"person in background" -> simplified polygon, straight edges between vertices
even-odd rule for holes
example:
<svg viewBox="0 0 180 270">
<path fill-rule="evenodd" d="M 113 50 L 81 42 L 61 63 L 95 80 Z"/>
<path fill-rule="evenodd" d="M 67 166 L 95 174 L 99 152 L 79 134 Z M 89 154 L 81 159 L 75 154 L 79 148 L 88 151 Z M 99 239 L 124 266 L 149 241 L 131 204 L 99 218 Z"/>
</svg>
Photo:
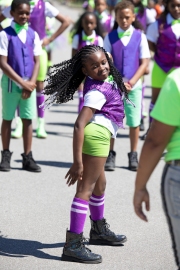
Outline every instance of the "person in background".
<svg viewBox="0 0 180 270">
<path fill-rule="evenodd" d="M 175 261 L 179 270 L 180 270 L 180 68 L 177 68 L 170 73 L 166 78 L 156 103 L 151 113 L 153 120 L 142 149 L 139 162 L 139 165 L 136 178 L 134 196 L 134 211 L 142 220 L 147 221 L 147 217 L 143 208 L 143 203 L 145 203 L 145 207 L 148 212 L 150 209 L 150 200 L 147 188 L 147 183 L 152 173 L 162 156 L 163 151 L 166 147 L 167 151 L 165 158 L 166 164 L 163 171 L 161 182 L 161 194 L 164 211 L 166 216 L 170 234 L 172 241 L 172 245 L 174 253 Z"/>
<path fill-rule="evenodd" d="M 2 157 L 0 165 L 0 171 L 11 171 L 10 163 L 12 152 L 9 152 L 11 131 L 11 124 L 15 114 L 16 108 L 19 107 L 19 111 L 23 124 L 23 139 L 24 153 L 22 154 L 23 162 L 23 169 L 32 172 L 40 172 L 41 168 L 38 166 L 33 158 L 31 149 L 32 145 L 32 120 L 36 115 L 36 94 L 35 90 L 37 77 L 39 69 L 39 56 L 42 50 L 40 40 L 38 34 L 28 26 L 28 22 L 30 15 L 30 3 L 26 0 L 14 0 L 11 5 L 11 13 L 13 20 L 10 27 L 5 28 L 4 30 L 0 32 L 0 66 L 3 72 L 1 83 L 2 91 L 2 115 L 3 119 L 1 127 L 1 136 L 3 149 L 2 153 Z"/>
</svg>

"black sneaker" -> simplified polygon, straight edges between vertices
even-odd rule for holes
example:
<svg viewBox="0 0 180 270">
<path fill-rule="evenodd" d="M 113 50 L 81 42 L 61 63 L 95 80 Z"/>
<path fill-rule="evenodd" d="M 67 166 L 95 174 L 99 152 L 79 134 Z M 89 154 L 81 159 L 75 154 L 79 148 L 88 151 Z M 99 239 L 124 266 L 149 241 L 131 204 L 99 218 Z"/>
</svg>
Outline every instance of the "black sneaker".
<svg viewBox="0 0 180 270">
<path fill-rule="evenodd" d="M 2 157 L 2 159 L 0 165 L 0 171 L 4 171 L 7 172 L 11 170 L 10 163 L 12 154 L 13 153 L 8 150 L 3 150 L 5 151 L 1 151 Z"/>
<path fill-rule="evenodd" d="M 40 166 L 38 166 L 33 158 L 31 150 L 28 155 L 22 154 L 21 155 L 23 158 L 23 169 L 31 172 L 41 172 L 41 170 Z"/>
<path fill-rule="evenodd" d="M 128 152 L 129 164 L 129 169 L 133 171 L 137 171 L 138 165 L 138 161 L 137 152 L 130 152 L 129 154 Z"/>
<path fill-rule="evenodd" d="M 89 244 L 95 245 L 99 245 L 118 246 L 123 244 L 123 243 L 127 241 L 127 237 L 124 235 L 117 235 L 109 229 L 110 225 L 108 224 L 104 218 L 100 220 L 94 221 L 93 221 L 90 216 L 91 225 L 90 236 Z"/>
<path fill-rule="evenodd" d="M 144 131 L 145 129 L 144 123 L 144 119 L 142 117 L 140 124 L 140 128 L 139 126 L 140 131 Z"/>
<path fill-rule="evenodd" d="M 110 151 L 105 164 L 105 171 L 114 171 L 115 169 L 115 162 L 116 152 L 112 150 L 110 150 Z"/>
<path fill-rule="evenodd" d="M 102 262 L 102 257 L 99 255 L 91 252 L 91 250 L 85 247 L 86 241 L 87 240 L 83 237 L 83 233 L 79 234 L 76 234 L 69 231 L 67 231 L 66 236 L 66 241 L 63 251 L 61 259 L 63 261 L 69 261 L 82 263 L 91 264 L 97 264 Z"/>
</svg>

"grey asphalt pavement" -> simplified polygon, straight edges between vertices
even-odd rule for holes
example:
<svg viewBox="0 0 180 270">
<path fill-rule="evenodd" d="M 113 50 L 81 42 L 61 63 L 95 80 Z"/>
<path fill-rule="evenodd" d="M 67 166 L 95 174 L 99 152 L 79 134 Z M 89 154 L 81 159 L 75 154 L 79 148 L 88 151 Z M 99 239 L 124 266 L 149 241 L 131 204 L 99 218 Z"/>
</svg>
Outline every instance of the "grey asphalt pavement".
<svg viewBox="0 0 180 270">
<path fill-rule="evenodd" d="M 107 187 L 105 205 L 105 217 L 115 232 L 127 235 L 128 240 L 122 247 L 115 247 L 89 246 L 93 251 L 103 255 L 103 264 L 95 265 L 85 265 L 61 261 L 61 254 L 65 239 L 66 229 L 69 225 L 69 215 L 70 207 L 75 191 L 75 187 L 68 188 L 65 183 L 64 177 L 72 162 L 72 139 L 73 125 L 77 116 L 77 95 L 73 101 L 63 105 L 55 105 L 46 112 L 46 129 L 49 137 L 44 140 L 37 139 L 34 131 L 33 143 L 33 154 L 35 159 L 42 168 L 42 173 L 37 174 L 28 172 L 22 170 L 22 163 L 20 154 L 23 152 L 22 139 L 12 139 L 10 149 L 13 153 L 12 158 L 12 170 L 8 173 L 0 172 L 0 270 L 42 270 L 89 269 L 108 270 L 112 269 L 125 270 L 176 270 L 175 266 L 167 224 L 162 208 L 160 193 L 160 180 L 164 163 L 162 159 L 154 172 L 148 185 L 151 197 L 151 210 L 148 214 L 149 223 L 142 222 L 134 213 L 132 202 L 135 174 L 127 169 L 129 147 L 128 128 L 119 131 L 114 150 L 117 152 L 116 167 L 115 172 L 107 172 Z M 63 36 L 64 42 L 58 49 L 56 45 L 53 50 L 53 57 L 54 63 L 70 58 L 71 48 L 67 41 L 67 31 Z M 61 13 L 69 16 L 75 21 L 80 11 L 63 6 L 59 6 Z M 145 96 L 146 110 L 150 101 L 150 83 L 149 76 L 145 76 L 147 86 Z M 89 237 L 90 223 L 88 215 L 84 232 L 85 236 Z M 140 153 L 143 141 L 139 140 L 138 151 Z M 34 130 L 36 126 L 36 121 L 34 121 Z"/>
</svg>

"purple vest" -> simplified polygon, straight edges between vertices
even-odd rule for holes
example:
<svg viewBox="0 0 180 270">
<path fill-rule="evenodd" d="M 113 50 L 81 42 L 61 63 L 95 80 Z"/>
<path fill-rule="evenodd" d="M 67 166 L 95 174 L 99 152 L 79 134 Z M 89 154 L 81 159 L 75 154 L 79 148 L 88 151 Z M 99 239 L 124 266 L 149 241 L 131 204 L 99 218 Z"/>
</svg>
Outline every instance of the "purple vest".
<svg viewBox="0 0 180 270">
<path fill-rule="evenodd" d="M 45 12 L 45 2 L 43 0 L 39 0 L 35 7 L 33 9 L 30 16 L 29 24 L 32 29 L 37 32 L 41 40 L 46 36 L 45 25 L 46 27 Z"/>
<path fill-rule="evenodd" d="M 27 36 L 25 45 L 22 41 L 21 41 L 16 33 L 12 27 L 8 27 L 3 30 L 7 33 L 6 34 L 9 42 L 8 51 L 8 58 L 7 62 L 18 75 L 23 78 L 31 78 L 33 73 L 34 65 L 34 55 L 33 51 L 35 35 L 34 31 L 29 27 L 27 31 Z"/>
<path fill-rule="evenodd" d="M 121 40 L 118 36 L 117 30 L 112 31 L 109 35 L 109 40 L 111 44 L 112 48 L 112 49 L 111 53 L 113 58 L 115 67 L 118 69 L 122 76 L 128 79 L 131 79 L 134 75 L 139 67 L 139 48 L 141 40 L 141 31 L 137 30 L 134 29 L 133 33 L 127 46 L 124 46 Z"/>
<path fill-rule="evenodd" d="M 142 14 L 138 12 L 136 16 L 136 17 L 142 25 L 144 29 L 145 33 L 146 32 L 147 26 L 147 21 L 146 10 L 144 7 L 144 13 Z"/>
<path fill-rule="evenodd" d="M 87 42 L 83 40 L 82 39 L 82 34 L 83 33 L 79 34 L 79 41 L 78 50 L 79 50 L 83 47 L 87 45 Z M 97 34 L 94 41 L 91 45 L 98 45 L 98 37 Z"/>
<path fill-rule="evenodd" d="M 110 15 L 109 14 L 107 20 L 103 23 L 101 23 L 102 27 L 104 31 L 104 32 L 108 33 L 112 30 L 111 23 L 112 16 Z"/>
<path fill-rule="evenodd" d="M 170 71 L 171 68 L 176 67 L 180 67 L 180 38 L 177 40 L 175 35 L 172 30 L 171 26 L 166 23 L 162 23 L 162 22 L 159 18 L 158 20 L 159 32 L 159 36 L 158 40 L 157 40 L 155 57 L 154 58 L 157 64 L 166 72 Z"/>
<path fill-rule="evenodd" d="M 124 105 L 122 99 L 121 93 L 120 93 L 119 89 L 116 89 L 115 86 L 107 82 L 94 80 L 87 77 L 85 81 L 83 94 L 85 95 L 89 90 L 95 89 L 99 91 L 105 95 L 106 101 L 100 111 L 96 110 L 95 114 L 102 114 L 113 122 L 120 127 L 123 127 L 124 110 Z"/>
</svg>

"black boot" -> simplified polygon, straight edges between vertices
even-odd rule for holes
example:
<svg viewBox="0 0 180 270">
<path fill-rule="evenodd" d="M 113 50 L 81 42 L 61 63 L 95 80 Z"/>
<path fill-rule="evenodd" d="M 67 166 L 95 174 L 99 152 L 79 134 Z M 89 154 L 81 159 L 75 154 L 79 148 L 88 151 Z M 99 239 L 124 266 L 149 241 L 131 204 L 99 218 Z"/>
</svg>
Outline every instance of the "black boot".
<svg viewBox="0 0 180 270">
<path fill-rule="evenodd" d="M 82 263 L 93 264 L 97 264 L 102 262 L 102 258 L 100 255 L 92 253 L 91 250 L 85 247 L 85 243 L 86 239 L 83 237 L 83 233 L 79 234 L 72 233 L 69 231 L 67 231 L 66 236 L 66 241 L 65 246 L 64 246 L 61 260 L 66 261 L 70 261 Z"/>
<path fill-rule="evenodd" d="M 116 152 L 112 150 L 110 150 L 110 151 L 105 164 L 105 171 L 114 171 L 115 169 L 115 162 Z"/>
<path fill-rule="evenodd" d="M 139 126 L 140 131 L 144 131 L 145 129 L 144 123 L 144 119 L 142 117 L 140 124 L 140 128 Z"/>
<path fill-rule="evenodd" d="M 137 152 L 130 152 L 129 154 L 128 152 L 129 165 L 129 169 L 133 171 L 137 171 L 138 165 L 138 161 Z"/>
<path fill-rule="evenodd" d="M 90 216 L 91 224 L 90 237 L 89 244 L 96 245 L 102 245 L 117 246 L 127 241 L 127 239 L 125 235 L 117 235 L 108 228 L 110 227 L 109 225 L 104 218 L 102 220 L 94 221 L 93 221 Z"/>
<path fill-rule="evenodd" d="M 41 172 L 41 170 L 40 166 L 38 166 L 33 158 L 31 150 L 28 155 L 22 154 L 21 155 L 23 158 L 23 169 L 31 172 Z"/>
<path fill-rule="evenodd" d="M 11 170 L 10 163 L 12 154 L 13 153 L 8 150 L 3 150 L 5 151 L 1 151 L 2 157 L 0 165 L 0 171 L 4 171 L 7 172 Z"/>
</svg>

